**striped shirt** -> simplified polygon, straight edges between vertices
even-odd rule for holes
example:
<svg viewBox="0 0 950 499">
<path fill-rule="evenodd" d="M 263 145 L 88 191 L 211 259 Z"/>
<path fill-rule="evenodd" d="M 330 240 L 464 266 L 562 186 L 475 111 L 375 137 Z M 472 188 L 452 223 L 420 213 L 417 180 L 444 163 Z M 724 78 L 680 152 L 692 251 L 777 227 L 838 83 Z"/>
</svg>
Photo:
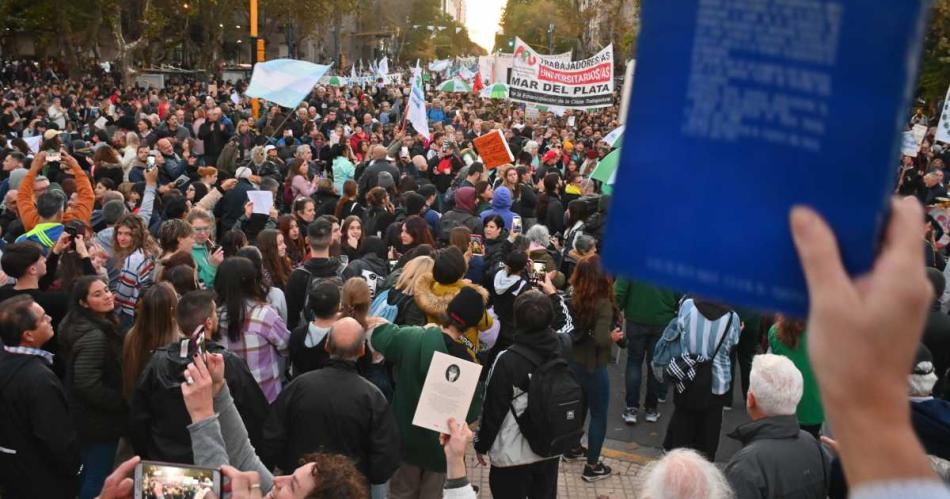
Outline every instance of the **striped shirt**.
<svg viewBox="0 0 950 499">
<path fill-rule="evenodd" d="M 227 336 L 228 319 L 225 307 L 219 307 L 219 330 L 221 334 L 221 344 L 245 360 L 251 373 L 260 386 L 269 403 L 273 403 L 282 389 L 281 377 L 287 354 L 290 334 L 285 322 L 274 308 L 268 304 L 248 301 L 245 310 L 245 318 L 241 338 L 233 342 Z"/>
<path fill-rule="evenodd" d="M 709 358 L 715 351 L 718 343 L 723 334 L 728 334 L 713 361 L 712 374 L 712 392 L 718 396 L 727 393 L 730 387 L 732 378 L 730 353 L 738 342 L 740 330 L 740 318 L 734 311 L 730 311 L 715 320 L 708 319 L 697 309 L 693 299 L 685 299 L 681 305 L 676 320 L 682 332 L 681 341 L 682 352 Z M 727 332 L 726 330 L 731 316 L 731 323 Z"/>
<path fill-rule="evenodd" d="M 8 346 L 4 346 L 5 351 L 12 354 L 29 355 L 37 356 L 43 358 L 49 365 L 53 365 L 54 354 L 44 350 L 30 347 L 16 346 L 12 347 Z"/>
<path fill-rule="evenodd" d="M 134 317 L 137 301 L 143 289 L 152 284 L 154 271 L 154 260 L 146 256 L 141 248 L 126 257 L 121 270 L 110 286 L 115 296 L 115 300 L 121 314 Z"/>
</svg>

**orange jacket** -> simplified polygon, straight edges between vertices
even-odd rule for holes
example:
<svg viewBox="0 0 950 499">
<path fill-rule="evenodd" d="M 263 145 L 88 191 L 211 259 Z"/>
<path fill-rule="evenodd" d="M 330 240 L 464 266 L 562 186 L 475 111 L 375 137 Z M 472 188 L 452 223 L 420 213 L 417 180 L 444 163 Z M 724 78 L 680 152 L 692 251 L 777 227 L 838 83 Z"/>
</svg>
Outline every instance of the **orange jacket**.
<svg viewBox="0 0 950 499">
<path fill-rule="evenodd" d="M 63 216 L 63 224 L 72 220 L 80 220 L 91 226 L 91 215 L 93 210 L 95 199 L 94 189 L 87 175 L 77 163 L 73 162 L 71 169 L 76 182 L 76 191 L 78 198 L 77 202 L 66 210 Z M 34 191 L 34 181 L 42 164 L 34 160 L 29 172 L 23 179 L 17 192 L 17 205 L 20 218 L 26 231 L 32 230 L 41 220 L 37 213 L 33 197 Z M 67 164 L 64 160 L 63 164 Z"/>
</svg>

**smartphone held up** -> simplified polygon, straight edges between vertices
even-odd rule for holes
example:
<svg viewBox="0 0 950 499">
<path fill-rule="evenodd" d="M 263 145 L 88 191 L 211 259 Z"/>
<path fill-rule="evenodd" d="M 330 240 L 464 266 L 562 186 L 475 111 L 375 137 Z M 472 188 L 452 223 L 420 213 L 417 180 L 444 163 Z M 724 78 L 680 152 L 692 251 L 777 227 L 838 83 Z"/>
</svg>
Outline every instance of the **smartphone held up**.
<svg viewBox="0 0 950 499">
<path fill-rule="evenodd" d="M 134 482 L 134 499 L 163 499 L 172 497 L 183 499 L 218 499 L 222 497 L 222 483 L 220 470 L 216 469 L 188 465 L 147 461 L 142 461 L 135 467 Z"/>
</svg>

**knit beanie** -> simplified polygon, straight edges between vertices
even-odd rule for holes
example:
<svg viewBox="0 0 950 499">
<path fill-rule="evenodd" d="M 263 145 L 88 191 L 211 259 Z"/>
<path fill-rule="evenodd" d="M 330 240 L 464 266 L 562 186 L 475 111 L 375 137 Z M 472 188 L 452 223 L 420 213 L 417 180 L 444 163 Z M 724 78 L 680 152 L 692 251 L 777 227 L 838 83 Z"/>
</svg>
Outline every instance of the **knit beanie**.
<svg viewBox="0 0 950 499">
<path fill-rule="evenodd" d="M 459 249 L 453 246 L 449 246 L 436 252 L 433 256 L 434 264 L 432 272 L 436 282 L 446 285 L 454 283 L 463 277 L 466 270 L 466 264 L 464 257 Z"/>
<path fill-rule="evenodd" d="M 478 325 L 482 318 L 485 312 L 485 304 L 483 298 L 474 288 L 466 286 L 461 288 L 459 292 L 451 301 L 448 305 L 446 312 L 451 322 L 457 326 L 462 331 L 469 329 Z"/>
</svg>

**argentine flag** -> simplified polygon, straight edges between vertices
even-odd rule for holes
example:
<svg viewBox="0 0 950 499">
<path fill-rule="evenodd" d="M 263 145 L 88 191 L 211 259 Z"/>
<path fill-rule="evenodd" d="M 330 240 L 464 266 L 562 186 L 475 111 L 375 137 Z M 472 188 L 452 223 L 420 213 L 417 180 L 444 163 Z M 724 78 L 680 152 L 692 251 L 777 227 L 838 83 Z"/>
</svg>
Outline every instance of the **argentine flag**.
<svg viewBox="0 0 950 499">
<path fill-rule="evenodd" d="M 250 84 L 245 92 L 246 96 L 265 99 L 286 108 L 293 108 L 303 101 L 322 77 L 328 72 L 331 66 L 314 64 L 309 62 L 290 59 L 277 59 L 255 64 Z"/>
</svg>

